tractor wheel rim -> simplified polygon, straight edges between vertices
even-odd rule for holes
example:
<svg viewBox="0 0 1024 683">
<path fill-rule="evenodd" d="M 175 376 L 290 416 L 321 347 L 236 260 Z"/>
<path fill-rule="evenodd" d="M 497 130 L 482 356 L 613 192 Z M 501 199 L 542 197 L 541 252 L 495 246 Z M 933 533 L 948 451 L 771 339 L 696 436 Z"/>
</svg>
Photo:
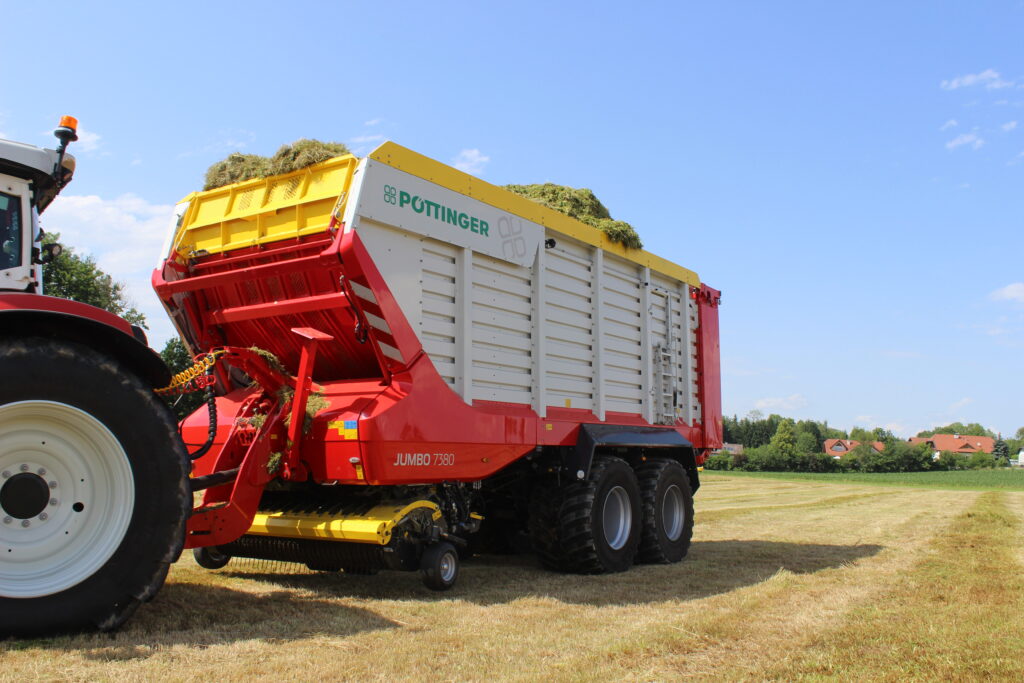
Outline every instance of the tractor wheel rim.
<svg viewBox="0 0 1024 683">
<path fill-rule="evenodd" d="M 612 550 L 619 550 L 625 546 L 629 538 L 632 528 L 632 508 L 628 494 L 622 486 L 615 486 L 607 494 L 603 508 L 603 522 L 605 539 Z"/>
<path fill-rule="evenodd" d="M 671 541 L 677 541 L 682 536 L 686 515 L 681 491 L 678 486 L 673 484 L 666 489 L 662 504 L 662 524 L 665 535 Z"/>
<path fill-rule="evenodd" d="M 439 573 L 441 578 L 445 583 L 449 583 L 454 579 L 457 565 L 457 561 L 453 553 L 450 551 L 444 553 L 441 558 L 440 561 Z"/>
<path fill-rule="evenodd" d="M 85 411 L 63 403 L 41 400 L 15 402 L 0 407 L 0 488 L 19 475 L 35 475 L 36 479 L 22 476 L 0 498 L 0 597 L 31 598 L 54 594 L 77 585 L 97 572 L 112 556 L 125 537 L 134 507 L 135 493 L 131 466 L 123 447 L 105 425 Z M 50 490 L 42 510 L 37 511 L 39 480 Z M 36 513 L 21 519 L 10 512 L 23 514 Z"/>
</svg>

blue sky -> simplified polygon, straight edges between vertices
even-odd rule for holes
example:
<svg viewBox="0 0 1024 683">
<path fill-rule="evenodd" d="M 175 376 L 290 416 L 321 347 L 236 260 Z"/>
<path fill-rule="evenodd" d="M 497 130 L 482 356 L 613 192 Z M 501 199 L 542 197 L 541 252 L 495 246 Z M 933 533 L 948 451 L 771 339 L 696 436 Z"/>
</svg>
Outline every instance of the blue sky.
<svg viewBox="0 0 1024 683">
<path fill-rule="evenodd" d="M 4 18 L 0 136 L 51 146 L 50 131 L 62 113 L 81 119 L 77 177 L 43 222 L 128 284 L 136 303 L 149 314 L 154 345 L 161 345 L 171 331 L 146 284 L 163 239 L 170 205 L 199 186 L 206 167 L 233 150 L 266 154 L 299 137 L 341 140 L 363 153 L 387 138 L 498 183 L 549 181 L 593 189 L 616 217 L 634 223 L 650 250 L 697 271 L 705 282 L 722 290 L 723 405 L 728 415 L 760 411 L 827 420 L 834 426 L 887 426 L 902 435 L 955 420 L 977 421 L 1010 435 L 1024 423 L 1021 353 L 1024 349 L 1024 53 L 1021 49 L 1024 2 L 780 3 L 339 3 L 285 3 L 0 3 Z"/>
</svg>

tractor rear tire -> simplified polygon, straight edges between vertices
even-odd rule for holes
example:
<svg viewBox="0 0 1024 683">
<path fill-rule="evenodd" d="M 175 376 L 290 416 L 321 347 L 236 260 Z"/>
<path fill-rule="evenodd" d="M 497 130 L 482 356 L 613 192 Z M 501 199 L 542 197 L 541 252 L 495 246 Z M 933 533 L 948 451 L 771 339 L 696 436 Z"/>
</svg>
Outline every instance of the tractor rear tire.
<svg viewBox="0 0 1024 683">
<path fill-rule="evenodd" d="M 642 509 L 642 535 L 636 562 L 664 564 L 679 562 L 687 555 L 691 541 L 694 521 L 693 498 L 690 481 L 686 471 L 678 461 L 661 457 L 649 459 L 636 470 L 640 485 Z"/>
<path fill-rule="evenodd" d="M 41 635 L 117 628 L 143 603 L 151 599 L 163 585 L 170 564 L 180 556 L 192 498 L 188 483 L 190 463 L 170 410 L 136 374 L 111 357 L 76 343 L 42 338 L 0 339 L 0 527 L 0 637 Z"/>
<path fill-rule="evenodd" d="M 538 487 L 531 505 L 530 528 L 536 552 L 545 566 L 558 571 L 588 574 L 622 572 L 632 567 L 640 539 L 640 498 L 637 478 L 631 467 L 619 457 L 599 456 L 594 458 L 588 479 L 575 481 L 559 487 L 552 485 Z"/>
</svg>

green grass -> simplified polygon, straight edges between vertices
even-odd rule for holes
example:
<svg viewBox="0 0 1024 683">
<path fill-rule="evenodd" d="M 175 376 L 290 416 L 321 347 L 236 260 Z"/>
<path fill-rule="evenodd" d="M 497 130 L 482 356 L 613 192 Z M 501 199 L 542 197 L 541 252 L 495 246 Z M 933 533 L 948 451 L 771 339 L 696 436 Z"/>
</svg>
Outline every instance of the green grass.
<svg viewBox="0 0 1024 683">
<path fill-rule="evenodd" d="M 1024 491 L 1024 468 L 1013 469 L 918 472 L 908 473 L 802 473 L 780 472 L 756 472 L 705 470 L 704 475 L 712 474 L 739 477 L 771 479 L 793 481 L 819 481 L 848 484 L 862 483 L 886 486 L 913 487 L 938 489 L 1003 490 Z"/>
</svg>

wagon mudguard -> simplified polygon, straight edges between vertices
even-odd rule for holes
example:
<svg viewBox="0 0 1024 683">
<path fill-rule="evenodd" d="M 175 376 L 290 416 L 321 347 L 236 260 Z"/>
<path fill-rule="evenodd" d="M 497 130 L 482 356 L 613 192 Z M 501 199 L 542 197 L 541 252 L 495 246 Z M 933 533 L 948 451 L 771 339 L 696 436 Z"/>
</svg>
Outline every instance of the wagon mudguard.
<svg viewBox="0 0 1024 683">
<path fill-rule="evenodd" d="M 595 423 L 585 423 L 580 426 L 576 446 L 566 450 L 563 456 L 563 470 L 581 480 L 588 476 L 596 449 L 603 446 L 633 448 L 658 449 L 659 454 L 674 458 L 684 466 L 690 478 L 692 491 L 696 492 L 699 487 L 699 480 L 693 444 L 674 429 L 630 425 L 624 426 Z"/>
<path fill-rule="evenodd" d="M 170 372 L 160 357 L 135 335 L 145 338 L 144 333 L 117 316 L 85 304 L 32 294 L 0 295 L 0 336 L 9 331 L 22 337 L 30 335 L 73 341 L 114 357 L 136 372 L 145 381 L 156 387 L 164 386 L 170 382 Z"/>
</svg>

